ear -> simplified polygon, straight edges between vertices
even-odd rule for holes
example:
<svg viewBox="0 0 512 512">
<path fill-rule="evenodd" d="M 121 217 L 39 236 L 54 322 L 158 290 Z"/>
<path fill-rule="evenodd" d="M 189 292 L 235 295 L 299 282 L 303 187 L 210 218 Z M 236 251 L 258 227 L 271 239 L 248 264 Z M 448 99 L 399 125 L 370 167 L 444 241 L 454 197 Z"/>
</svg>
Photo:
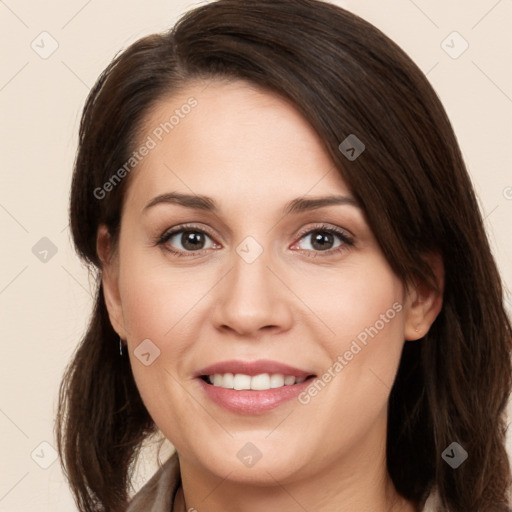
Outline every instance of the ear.
<svg viewBox="0 0 512 512">
<path fill-rule="evenodd" d="M 425 336 L 442 308 L 444 284 L 444 267 L 441 256 L 438 253 L 426 255 L 426 260 L 433 272 L 437 283 L 437 287 L 430 283 L 423 281 L 416 281 L 414 287 L 409 287 L 407 294 L 407 307 L 405 319 L 405 340 L 409 341 L 419 339 Z"/>
<path fill-rule="evenodd" d="M 97 253 L 102 263 L 102 287 L 106 305 L 111 323 L 114 329 L 124 341 L 126 336 L 122 307 L 119 290 L 119 261 L 114 249 L 108 229 L 105 225 L 100 225 L 98 229 L 96 244 Z"/>
</svg>

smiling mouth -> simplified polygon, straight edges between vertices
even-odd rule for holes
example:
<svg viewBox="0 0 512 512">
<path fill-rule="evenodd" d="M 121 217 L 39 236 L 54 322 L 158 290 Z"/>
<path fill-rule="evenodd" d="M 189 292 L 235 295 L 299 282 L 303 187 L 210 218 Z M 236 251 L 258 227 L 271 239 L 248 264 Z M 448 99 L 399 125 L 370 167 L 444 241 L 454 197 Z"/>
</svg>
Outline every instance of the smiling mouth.
<svg viewBox="0 0 512 512">
<path fill-rule="evenodd" d="M 306 377 L 296 377 L 292 375 L 286 375 L 278 373 L 264 373 L 252 376 L 239 373 L 236 374 L 230 373 L 206 375 L 199 376 L 203 381 L 210 385 L 226 389 L 237 390 L 246 390 L 263 391 L 272 389 L 276 389 L 302 383 L 307 380 L 313 379 L 316 375 L 310 375 Z"/>
</svg>

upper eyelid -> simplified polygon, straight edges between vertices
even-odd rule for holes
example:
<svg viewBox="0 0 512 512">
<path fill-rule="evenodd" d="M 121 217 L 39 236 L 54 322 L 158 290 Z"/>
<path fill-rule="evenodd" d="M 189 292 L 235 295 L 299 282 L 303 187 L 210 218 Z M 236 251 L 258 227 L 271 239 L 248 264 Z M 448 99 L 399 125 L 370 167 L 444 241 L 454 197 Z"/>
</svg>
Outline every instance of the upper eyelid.
<svg viewBox="0 0 512 512">
<path fill-rule="evenodd" d="M 181 232 L 186 231 L 196 231 L 203 232 L 210 236 L 210 237 L 215 238 L 215 236 L 208 228 L 191 225 L 179 225 L 169 229 L 165 231 L 159 238 L 164 238 L 172 235 L 173 236 Z"/>
<path fill-rule="evenodd" d="M 325 231 L 333 230 L 336 234 L 341 235 L 346 235 L 346 237 L 351 239 L 355 237 L 350 231 L 343 227 L 329 225 L 329 223 L 321 223 L 316 226 L 311 226 L 299 231 L 297 235 L 301 237 L 313 231 L 320 231 L 327 230 Z"/>
</svg>

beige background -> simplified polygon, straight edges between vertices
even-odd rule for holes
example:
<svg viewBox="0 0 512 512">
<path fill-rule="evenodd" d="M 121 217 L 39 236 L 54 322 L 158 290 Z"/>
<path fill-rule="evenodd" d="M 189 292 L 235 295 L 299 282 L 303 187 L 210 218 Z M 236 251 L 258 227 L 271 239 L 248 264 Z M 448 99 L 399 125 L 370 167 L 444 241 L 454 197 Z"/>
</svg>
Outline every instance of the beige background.
<svg viewBox="0 0 512 512">
<path fill-rule="evenodd" d="M 91 303 L 89 278 L 71 249 L 67 218 L 67 201 L 80 112 L 90 87 L 115 53 L 142 35 L 168 28 L 184 12 L 196 3 L 183 0 L 121 1 L 80 0 L 39 2 L 0 0 L 0 30 L 3 52 L 0 74 L 1 144 L 0 222 L 2 230 L 2 262 L 0 268 L 0 305 L 2 334 L 0 416 L 1 447 L 0 512 L 29 510 L 61 512 L 75 510 L 58 462 L 53 459 L 53 422 L 58 384 L 64 368 L 88 320 Z M 449 113 L 478 193 L 494 251 L 506 283 L 512 284 L 512 240 L 509 233 L 512 214 L 512 30 L 512 0 L 435 0 L 353 1 L 336 2 L 373 23 L 403 47 L 429 78 Z M 32 252 L 33 247 L 43 236 L 51 240 L 58 252 L 44 264 Z M 51 50 L 51 36 L 38 36 L 45 30 L 59 43 L 56 51 L 45 60 L 31 48 L 32 40 L 39 52 Z M 458 36 L 448 36 L 456 30 L 470 47 L 457 58 L 452 58 L 444 49 L 455 55 L 465 42 Z M 152 471 L 152 465 L 142 468 L 140 482 Z M 508 446 L 512 454 L 512 437 Z"/>
</svg>

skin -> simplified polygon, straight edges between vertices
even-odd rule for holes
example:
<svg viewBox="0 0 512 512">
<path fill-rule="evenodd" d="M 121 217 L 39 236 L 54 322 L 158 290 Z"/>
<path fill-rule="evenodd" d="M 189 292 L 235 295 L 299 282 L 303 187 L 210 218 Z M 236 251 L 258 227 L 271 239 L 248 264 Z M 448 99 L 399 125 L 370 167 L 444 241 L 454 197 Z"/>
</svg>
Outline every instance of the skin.
<svg viewBox="0 0 512 512">
<path fill-rule="evenodd" d="M 415 511 L 417 506 L 399 497 L 387 473 L 385 459 L 387 404 L 404 342 L 424 336 L 441 308 L 441 297 L 423 282 L 408 290 L 392 271 L 365 219 L 364 212 L 355 204 L 336 205 L 283 216 L 284 205 L 294 198 L 333 195 L 353 197 L 313 129 L 291 104 L 273 93 L 257 89 L 246 82 L 191 83 L 185 90 L 157 104 L 145 119 L 141 142 L 192 95 L 199 103 L 138 165 L 131 175 L 124 206 L 118 247 L 114 248 L 103 225 L 98 232 L 98 251 L 103 261 L 103 286 L 112 325 L 127 344 L 136 383 L 151 417 L 179 452 L 182 484 L 174 510 L 243 511 Z M 208 400 L 194 376 L 203 366 L 229 359 L 272 359 L 322 375 L 349 347 L 359 333 L 373 324 L 396 302 L 402 309 L 307 405 L 292 400 L 267 413 L 249 416 L 228 411 Z M 154 197 L 170 191 L 210 196 L 220 205 L 218 214 L 164 203 L 145 208 Z M 182 245 L 181 233 L 167 242 L 166 247 L 186 253 L 180 258 L 154 242 L 164 233 L 185 222 L 208 232 L 196 252 Z M 353 246 L 333 236 L 323 252 L 312 244 L 321 224 L 339 228 L 351 236 Z M 135 348 L 148 338 L 162 351 L 150 366 L 144 366 L 134 355 Z M 250 265 L 235 250 L 248 235 L 254 238 L 264 250 Z M 257 446 L 263 457 L 250 469 L 242 464 L 236 454 L 248 441 Z"/>
</svg>

